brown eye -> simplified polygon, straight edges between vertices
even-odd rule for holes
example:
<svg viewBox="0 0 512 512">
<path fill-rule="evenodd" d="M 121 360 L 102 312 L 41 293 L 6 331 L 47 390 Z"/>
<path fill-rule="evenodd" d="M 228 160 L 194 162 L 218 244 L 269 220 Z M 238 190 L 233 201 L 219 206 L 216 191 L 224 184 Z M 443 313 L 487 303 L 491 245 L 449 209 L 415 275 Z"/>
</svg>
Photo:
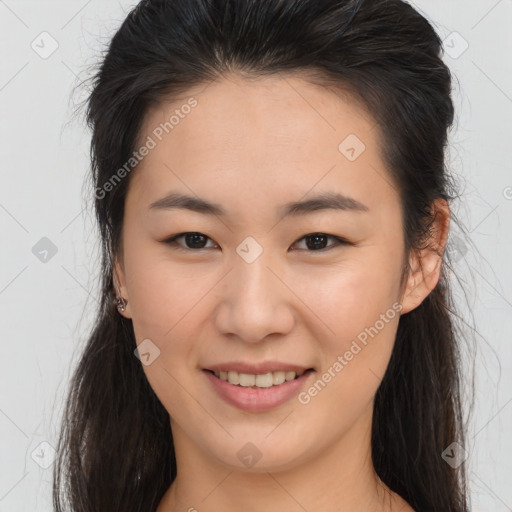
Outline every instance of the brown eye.
<svg viewBox="0 0 512 512">
<path fill-rule="evenodd" d="M 186 232 L 174 236 L 164 241 L 166 244 L 178 246 L 175 248 L 186 250 L 202 249 L 209 248 L 205 246 L 208 240 L 212 240 L 205 235 L 201 233 L 195 232 Z M 184 239 L 185 244 L 177 241 L 181 239 Z"/>
<path fill-rule="evenodd" d="M 338 245 L 348 244 L 348 242 L 341 238 L 333 235 L 329 235 L 324 233 L 313 233 L 304 236 L 295 243 L 301 242 L 302 240 L 306 241 L 306 249 L 310 252 L 320 251 L 327 250 Z M 336 244 L 327 245 L 328 239 L 335 240 Z"/>
</svg>

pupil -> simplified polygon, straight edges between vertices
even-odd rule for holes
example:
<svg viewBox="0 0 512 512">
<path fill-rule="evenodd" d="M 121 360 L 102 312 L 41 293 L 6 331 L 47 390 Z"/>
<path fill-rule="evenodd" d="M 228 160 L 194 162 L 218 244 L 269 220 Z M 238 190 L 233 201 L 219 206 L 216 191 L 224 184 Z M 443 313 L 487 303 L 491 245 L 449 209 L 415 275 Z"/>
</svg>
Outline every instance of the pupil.
<svg viewBox="0 0 512 512">
<path fill-rule="evenodd" d="M 203 235 L 197 234 L 190 234 L 188 235 L 187 236 L 187 244 L 189 245 L 188 243 L 191 239 L 192 241 L 192 246 L 196 247 L 194 246 L 197 244 L 201 245 L 201 241 L 199 240 L 198 242 L 198 239 L 200 239 L 204 238 Z M 198 247 L 201 248 L 203 247 Z"/>
<path fill-rule="evenodd" d="M 307 243 L 307 245 L 309 249 L 313 249 L 324 248 L 324 244 L 320 243 L 323 247 L 319 247 L 319 246 L 316 242 L 323 239 L 324 242 L 326 238 L 326 236 L 324 235 L 310 235 L 307 240 L 315 240 L 314 244 Z"/>
</svg>

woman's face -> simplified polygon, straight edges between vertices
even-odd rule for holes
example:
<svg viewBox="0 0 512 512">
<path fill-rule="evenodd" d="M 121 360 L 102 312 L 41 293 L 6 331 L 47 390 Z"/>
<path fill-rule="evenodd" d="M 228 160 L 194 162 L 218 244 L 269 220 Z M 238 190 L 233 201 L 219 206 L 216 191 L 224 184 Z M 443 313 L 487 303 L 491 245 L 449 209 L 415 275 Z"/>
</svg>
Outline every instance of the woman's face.
<svg viewBox="0 0 512 512">
<path fill-rule="evenodd" d="M 289 468 L 309 460 L 331 447 L 344 445 L 348 454 L 369 443 L 373 397 L 389 363 L 400 314 L 416 306 L 400 293 L 404 245 L 399 195 L 378 152 L 378 127 L 354 102 L 290 76 L 252 81 L 236 77 L 226 78 L 190 92 L 184 100 L 149 110 L 139 139 L 145 155 L 132 177 L 126 200 L 121 263 L 116 266 L 120 293 L 129 301 L 124 316 L 131 318 L 144 369 L 151 386 L 170 415 L 177 456 L 184 447 L 213 464 L 264 471 Z M 299 379 L 282 382 L 288 375 L 308 369 Z M 189 196 L 190 201 L 165 199 L 170 194 Z M 213 213 L 199 201 L 216 204 Z M 192 233 L 167 243 L 175 235 Z"/>
</svg>

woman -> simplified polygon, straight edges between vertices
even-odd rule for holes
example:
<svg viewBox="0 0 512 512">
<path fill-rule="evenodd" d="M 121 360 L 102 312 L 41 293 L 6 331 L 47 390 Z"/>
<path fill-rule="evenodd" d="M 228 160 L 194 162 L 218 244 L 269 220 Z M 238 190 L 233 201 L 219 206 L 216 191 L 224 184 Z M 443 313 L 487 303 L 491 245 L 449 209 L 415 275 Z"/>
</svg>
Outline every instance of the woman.
<svg viewBox="0 0 512 512">
<path fill-rule="evenodd" d="M 451 314 L 453 310 L 445 272 L 450 212 L 444 151 L 453 115 L 450 74 L 440 57 L 441 41 L 429 23 L 408 4 L 399 0 L 214 0 L 145 0 L 135 7 L 114 37 L 96 76 L 86 109 L 92 132 L 92 166 L 96 213 L 103 243 L 101 308 L 72 383 L 59 446 L 54 498 L 56 510 L 91 511 L 382 511 L 467 511 L 458 350 Z"/>
</svg>

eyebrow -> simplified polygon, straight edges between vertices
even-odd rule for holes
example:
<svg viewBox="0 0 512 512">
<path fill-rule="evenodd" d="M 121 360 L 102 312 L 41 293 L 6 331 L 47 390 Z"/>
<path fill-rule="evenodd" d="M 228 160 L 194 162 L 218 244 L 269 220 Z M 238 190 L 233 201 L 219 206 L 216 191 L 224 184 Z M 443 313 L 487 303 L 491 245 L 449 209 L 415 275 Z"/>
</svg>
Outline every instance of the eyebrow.
<svg viewBox="0 0 512 512">
<path fill-rule="evenodd" d="M 329 192 L 314 196 L 309 199 L 295 202 L 290 202 L 285 204 L 280 208 L 283 217 L 305 215 L 317 211 L 330 209 L 346 211 L 363 212 L 368 212 L 369 208 L 358 200 L 339 193 Z M 227 214 L 226 210 L 219 204 L 210 202 L 204 199 L 175 192 L 171 192 L 166 196 L 151 203 L 149 210 L 155 210 L 184 209 L 204 214 L 225 217 Z"/>
</svg>

